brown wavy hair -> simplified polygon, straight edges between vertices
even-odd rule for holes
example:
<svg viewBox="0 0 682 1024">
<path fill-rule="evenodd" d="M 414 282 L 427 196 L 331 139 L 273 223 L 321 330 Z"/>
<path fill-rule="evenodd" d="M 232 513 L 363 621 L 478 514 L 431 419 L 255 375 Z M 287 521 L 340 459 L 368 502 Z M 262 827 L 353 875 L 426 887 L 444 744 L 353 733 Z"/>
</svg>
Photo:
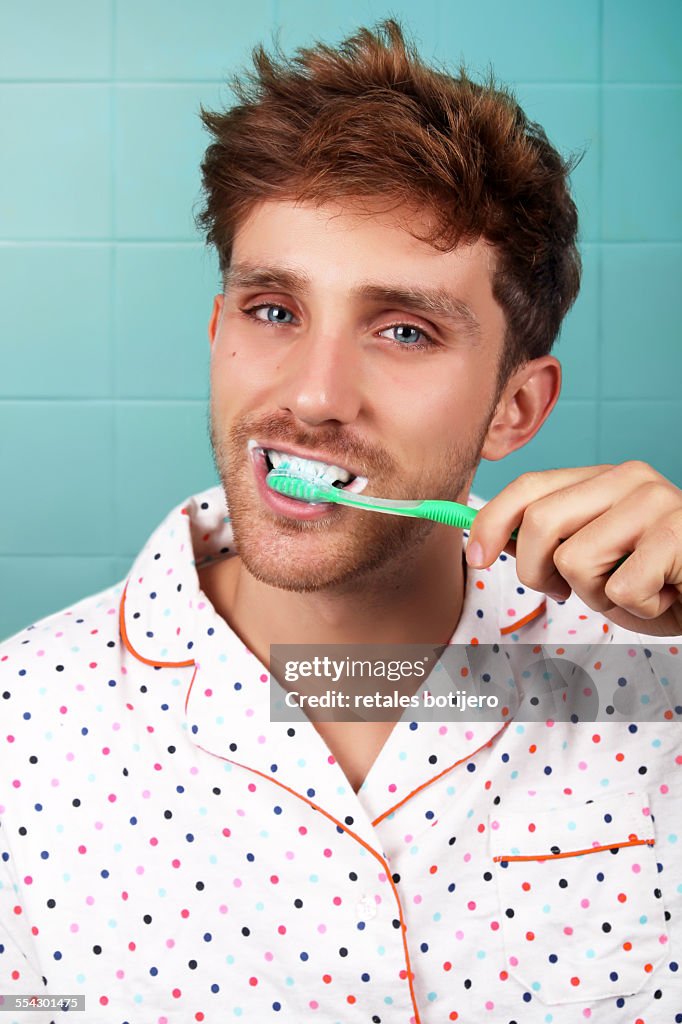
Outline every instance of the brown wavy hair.
<svg viewBox="0 0 682 1024">
<path fill-rule="evenodd" d="M 549 352 L 580 287 L 581 262 L 577 247 L 578 213 L 570 194 L 568 176 L 583 154 L 563 160 L 540 125 L 529 120 L 508 88 L 496 84 L 491 70 L 482 85 L 471 80 L 462 64 L 457 75 L 425 64 L 396 19 L 380 22 L 373 31 L 363 27 L 335 47 L 321 43 L 298 50 L 289 59 L 276 44 L 272 56 L 261 45 L 252 50 L 253 69 L 233 76 L 229 82 L 239 102 L 221 113 L 200 108 L 200 119 L 213 137 L 201 165 L 205 204 L 195 218 L 209 245 L 215 245 L 223 275 L 229 267 L 235 230 L 257 202 L 284 198 L 318 203 L 385 199 L 391 208 L 404 205 L 431 210 L 434 226 L 429 235 L 414 235 L 443 252 L 482 238 L 495 246 L 496 256 L 491 291 L 506 315 L 505 343 L 498 376 L 500 387 L 517 366 Z"/>
</svg>

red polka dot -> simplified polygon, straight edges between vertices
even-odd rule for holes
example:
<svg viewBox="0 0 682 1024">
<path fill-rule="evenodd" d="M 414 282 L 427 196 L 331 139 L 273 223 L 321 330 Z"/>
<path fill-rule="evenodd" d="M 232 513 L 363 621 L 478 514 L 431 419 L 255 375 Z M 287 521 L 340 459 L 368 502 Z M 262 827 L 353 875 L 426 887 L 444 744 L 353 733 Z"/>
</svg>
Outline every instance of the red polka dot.
<svg viewBox="0 0 682 1024">
<path fill-rule="evenodd" d="M 249 980 L 249 984 L 253 987 L 257 986 L 258 984 L 258 979 L 255 977 L 250 977 Z"/>
<path fill-rule="evenodd" d="M 579 985 L 580 981 L 579 977 L 575 976 L 570 979 L 571 980 L 571 984 L 575 987 Z"/>
</svg>

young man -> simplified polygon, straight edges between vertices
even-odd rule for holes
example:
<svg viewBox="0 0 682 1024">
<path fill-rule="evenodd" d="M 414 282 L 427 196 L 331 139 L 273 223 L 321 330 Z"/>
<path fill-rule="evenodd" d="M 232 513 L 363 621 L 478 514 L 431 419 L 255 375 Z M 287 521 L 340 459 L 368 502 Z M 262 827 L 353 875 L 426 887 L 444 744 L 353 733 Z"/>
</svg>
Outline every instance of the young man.
<svg viewBox="0 0 682 1024">
<path fill-rule="evenodd" d="M 466 500 L 480 458 L 500 459 L 535 436 L 559 397 L 561 368 L 549 349 L 578 290 L 577 217 L 566 184 L 567 165 L 504 92 L 429 70 L 389 21 L 376 33 L 361 31 L 337 49 L 319 46 L 278 64 L 257 50 L 255 72 L 232 111 L 202 115 L 214 138 L 203 165 L 207 202 L 201 221 L 218 252 L 225 286 L 210 315 L 212 444 L 222 484 L 173 509 L 142 550 L 126 581 L 24 631 L 0 649 L 3 697 L 0 975 L 4 994 L 86 995 L 86 1020 L 107 1022 L 276 1021 L 300 1022 L 591 1021 L 662 1023 L 682 1019 L 679 958 L 682 939 L 681 744 L 674 685 L 682 620 L 682 492 L 643 463 L 573 468 L 523 476 L 482 508 L 464 550 L 462 532 L 444 525 L 277 497 L 264 479 L 283 454 L 305 475 L 324 473 L 372 496 Z M 438 644 L 549 649 L 559 658 L 570 643 L 591 649 L 588 670 L 656 708 L 641 724 L 614 701 L 605 723 L 535 719 L 370 722 L 270 720 L 270 645 L 291 644 Z M 655 637 L 672 670 L 664 676 L 641 635 Z"/>
</svg>

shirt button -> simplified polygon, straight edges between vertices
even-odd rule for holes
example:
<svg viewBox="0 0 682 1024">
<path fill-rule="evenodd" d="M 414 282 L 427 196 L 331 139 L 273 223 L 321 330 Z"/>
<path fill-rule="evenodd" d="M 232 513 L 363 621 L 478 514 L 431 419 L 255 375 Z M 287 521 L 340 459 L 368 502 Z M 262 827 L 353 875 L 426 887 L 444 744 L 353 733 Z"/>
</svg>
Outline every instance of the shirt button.
<svg viewBox="0 0 682 1024">
<path fill-rule="evenodd" d="M 377 910 L 374 900 L 364 894 L 357 903 L 356 906 L 356 911 L 357 919 L 363 921 L 368 921 L 376 916 Z"/>
</svg>

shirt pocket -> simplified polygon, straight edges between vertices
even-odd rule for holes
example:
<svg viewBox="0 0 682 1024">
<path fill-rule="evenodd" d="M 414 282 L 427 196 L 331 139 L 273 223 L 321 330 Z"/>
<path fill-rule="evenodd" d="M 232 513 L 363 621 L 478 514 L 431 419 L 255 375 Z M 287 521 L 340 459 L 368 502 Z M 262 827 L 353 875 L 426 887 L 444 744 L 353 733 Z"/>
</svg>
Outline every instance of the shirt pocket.
<svg viewBox="0 0 682 1024">
<path fill-rule="evenodd" d="M 539 811 L 529 808 L 491 816 L 489 831 L 500 899 L 502 928 L 509 973 L 548 1005 L 629 995 L 640 991 L 663 958 L 668 937 L 657 873 L 654 830 L 645 791 L 635 791 L 597 799 L 584 804 Z"/>
</svg>

